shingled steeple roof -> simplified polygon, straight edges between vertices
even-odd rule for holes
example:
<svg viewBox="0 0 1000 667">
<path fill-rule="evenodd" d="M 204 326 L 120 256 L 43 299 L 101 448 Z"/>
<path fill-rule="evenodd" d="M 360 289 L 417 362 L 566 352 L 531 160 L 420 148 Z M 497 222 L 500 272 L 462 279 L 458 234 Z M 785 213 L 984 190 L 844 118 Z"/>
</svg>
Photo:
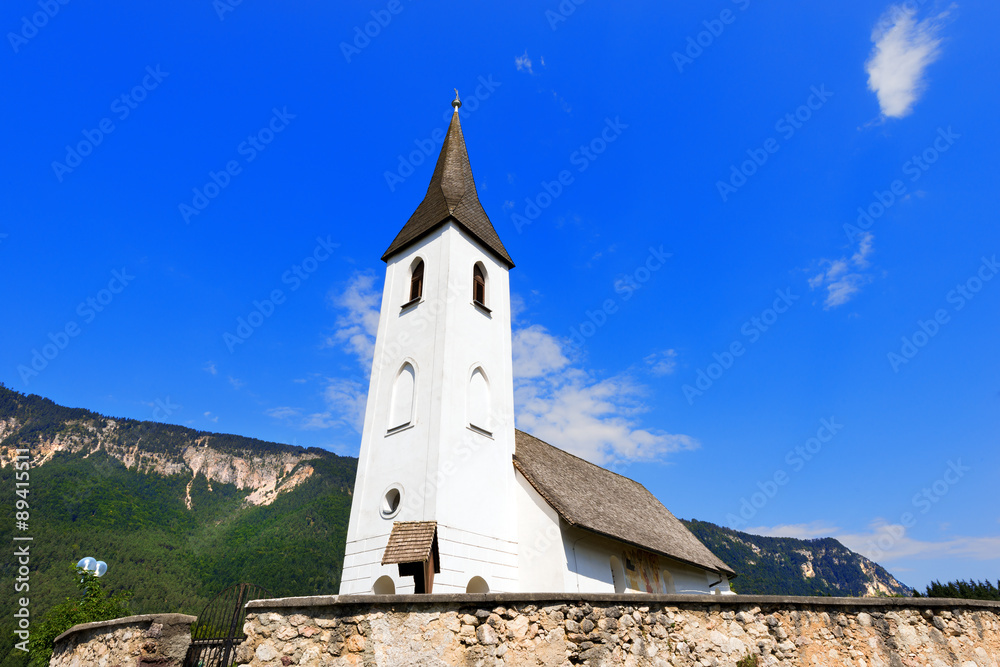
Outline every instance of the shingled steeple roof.
<svg viewBox="0 0 1000 667">
<path fill-rule="evenodd" d="M 461 104 L 456 97 L 455 110 L 425 197 L 398 234 L 382 257 L 383 261 L 417 241 L 441 225 L 453 221 L 470 234 L 509 268 L 513 268 L 514 264 L 499 238 L 479 200 L 459 119 L 458 109 Z"/>
</svg>

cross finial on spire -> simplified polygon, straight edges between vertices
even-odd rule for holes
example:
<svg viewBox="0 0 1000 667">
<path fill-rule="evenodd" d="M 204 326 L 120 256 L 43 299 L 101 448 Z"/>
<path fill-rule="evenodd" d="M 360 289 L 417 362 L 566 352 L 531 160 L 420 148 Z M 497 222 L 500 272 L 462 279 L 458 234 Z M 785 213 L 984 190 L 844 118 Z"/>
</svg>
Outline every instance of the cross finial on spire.
<svg viewBox="0 0 1000 667">
<path fill-rule="evenodd" d="M 455 98 L 452 102 L 452 106 L 453 106 L 456 113 L 457 113 L 462 104 L 459 98 L 459 94 L 456 87 L 456 89 L 454 89 L 456 94 Z"/>
</svg>

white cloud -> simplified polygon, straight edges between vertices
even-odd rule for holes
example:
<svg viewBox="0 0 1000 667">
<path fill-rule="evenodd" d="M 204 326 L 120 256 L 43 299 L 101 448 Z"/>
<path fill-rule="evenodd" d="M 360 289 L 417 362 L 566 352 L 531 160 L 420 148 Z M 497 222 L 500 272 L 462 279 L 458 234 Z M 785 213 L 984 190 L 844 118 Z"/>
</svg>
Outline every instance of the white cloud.
<svg viewBox="0 0 1000 667">
<path fill-rule="evenodd" d="M 301 408 L 289 406 L 279 406 L 265 410 L 265 415 L 285 422 L 294 428 L 305 430 L 319 430 L 348 427 L 359 433 L 362 432 L 367 397 L 365 388 L 359 379 L 328 378 L 322 397 L 325 407 L 322 411 L 307 413 Z"/>
<path fill-rule="evenodd" d="M 539 325 L 532 325 L 512 332 L 513 367 L 515 380 L 538 378 L 561 370 L 569 363 L 569 359 L 563 354 L 562 345 L 558 339 L 548 333 L 546 329 Z"/>
<path fill-rule="evenodd" d="M 511 293 L 510 298 L 510 302 L 511 318 L 512 324 L 517 322 L 519 318 L 527 309 L 527 304 L 524 298 L 519 294 L 515 293 Z"/>
<path fill-rule="evenodd" d="M 565 343 L 539 325 L 527 325 L 512 330 L 512 351 L 515 388 L 515 414 L 518 425 L 540 438 L 596 463 L 604 464 L 660 460 L 672 452 L 697 448 L 699 443 L 689 437 L 641 427 L 636 417 L 647 410 L 643 402 L 645 389 L 624 374 L 601 380 L 573 365 Z M 331 343 L 345 343 L 366 370 L 370 368 L 379 313 L 379 296 L 373 275 L 361 273 L 355 276 L 341 295 L 333 299 L 334 304 L 345 312 L 337 318 L 338 331 L 331 337 Z M 330 378 L 323 396 L 328 409 L 318 413 L 293 415 L 301 422 L 301 428 L 318 429 L 346 426 L 362 431 L 367 389 L 357 380 Z M 511 307 L 520 308 L 524 301 L 514 298 Z"/>
<path fill-rule="evenodd" d="M 217 375 L 217 370 L 214 362 L 207 362 L 203 369 L 206 373 L 207 372 L 212 375 Z"/>
<path fill-rule="evenodd" d="M 637 416 L 646 411 L 644 388 L 624 374 L 601 380 L 571 364 L 564 350 L 563 343 L 538 324 L 515 332 L 515 413 L 518 427 L 547 442 L 595 463 L 605 465 L 641 461 L 660 461 L 670 453 L 698 448 L 698 442 L 689 436 L 671 434 L 658 429 L 643 428 L 638 422 Z"/>
<path fill-rule="evenodd" d="M 821 521 L 799 524 L 789 524 L 770 527 L 764 526 L 746 528 L 745 532 L 764 536 L 809 539 L 820 537 L 833 537 L 850 549 L 880 564 L 888 563 L 907 558 L 940 558 L 978 560 L 996 560 L 1000 551 L 1000 536 L 959 537 L 938 541 L 919 540 L 909 536 L 905 527 L 899 524 L 892 524 L 882 519 L 874 519 L 865 532 L 844 532 L 837 526 Z"/>
<path fill-rule="evenodd" d="M 280 407 L 270 408 L 265 411 L 265 415 L 277 419 L 283 420 L 301 416 L 301 411 L 300 409 L 287 406 L 278 406 Z"/>
<path fill-rule="evenodd" d="M 873 251 L 873 233 L 867 232 L 860 236 L 859 248 L 852 256 L 852 262 L 859 268 L 867 268 L 869 264 L 868 258 Z"/>
<path fill-rule="evenodd" d="M 784 524 L 770 527 L 766 526 L 749 527 L 741 530 L 751 534 L 770 537 L 787 537 L 801 539 L 810 539 L 831 536 L 840 531 L 838 527 L 823 521 L 814 521 L 809 523 L 795 524 Z"/>
<path fill-rule="evenodd" d="M 246 382 L 232 376 L 228 376 L 228 380 L 234 389 L 238 390 L 245 386 Z"/>
<path fill-rule="evenodd" d="M 676 370 L 676 359 L 677 353 L 673 348 L 655 352 L 645 357 L 644 360 L 648 367 L 650 372 L 655 376 L 663 376 L 671 374 Z"/>
<path fill-rule="evenodd" d="M 869 258 L 874 251 L 873 245 L 874 235 L 870 232 L 865 232 L 858 238 L 858 248 L 850 257 L 844 256 L 834 260 L 822 259 L 817 262 L 821 271 L 808 279 L 810 289 L 825 288 L 827 293 L 824 303 L 824 309 L 834 308 L 846 303 L 858 293 L 862 287 L 871 281 L 871 276 L 863 271 L 870 266 Z"/>
<path fill-rule="evenodd" d="M 376 276 L 370 272 L 357 272 L 349 280 L 347 284 L 341 292 L 331 292 L 330 299 L 335 307 L 343 311 L 336 319 L 336 331 L 327 341 L 328 345 L 336 347 L 343 346 L 357 358 L 364 368 L 369 369 L 374 353 L 374 341 L 378 326 L 381 297 L 381 289 L 376 286 Z"/>
<path fill-rule="evenodd" d="M 560 106 L 562 110 L 568 113 L 572 111 L 572 108 L 566 100 L 558 93 L 554 90 L 552 90 L 553 98 Z"/>
<path fill-rule="evenodd" d="M 877 562 L 890 562 L 905 558 L 941 558 L 979 560 L 988 560 L 997 559 L 1000 554 L 1000 536 L 959 537 L 938 541 L 925 541 L 916 539 L 909 536 L 905 527 L 898 524 L 891 524 L 881 519 L 876 519 L 870 523 L 867 532 L 843 534 L 835 536 L 846 546 Z"/>
<path fill-rule="evenodd" d="M 532 61 L 525 50 L 524 54 L 515 58 L 515 64 L 518 71 L 526 71 L 530 74 L 534 74 L 532 67 Z"/>
<path fill-rule="evenodd" d="M 871 38 L 874 46 L 865 66 L 868 77 L 868 88 L 876 93 L 882 114 L 887 117 L 901 118 L 911 113 L 913 106 L 926 87 L 925 70 L 940 57 L 941 39 L 937 36 L 946 13 L 920 21 L 915 20 L 916 10 L 895 4 L 883 16 L 872 32 Z"/>
<path fill-rule="evenodd" d="M 324 423 L 328 426 L 315 426 L 319 427 L 347 425 L 360 434 L 362 433 L 367 399 L 367 388 L 357 379 L 331 378 L 324 392 L 323 397 L 327 404 L 328 410 L 321 415 L 313 415 L 312 419 L 321 419 L 320 423 Z M 312 421 L 307 427 L 311 427 Z"/>
<path fill-rule="evenodd" d="M 210 421 L 214 422 L 218 422 L 219 418 L 218 416 L 213 416 L 211 412 L 207 411 L 203 413 L 204 418 L 205 417 Z"/>
</svg>

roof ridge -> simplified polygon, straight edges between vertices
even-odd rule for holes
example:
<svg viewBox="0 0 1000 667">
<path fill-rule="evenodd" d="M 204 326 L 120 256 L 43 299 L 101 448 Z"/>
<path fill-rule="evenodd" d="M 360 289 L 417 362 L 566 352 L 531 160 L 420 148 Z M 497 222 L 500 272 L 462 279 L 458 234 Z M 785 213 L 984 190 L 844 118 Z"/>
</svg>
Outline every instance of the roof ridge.
<svg viewBox="0 0 1000 667">
<path fill-rule="evenodd" d="M 541 497 L 566 523 L 672 559 L 716 572 L 728 573 L 735 577 L 735 572 L 702 542 L 644 485 L 633 479 L 606 469 L 548 443 L 524 431 L 515 428 L 514 467 Z M 643 520 L 637 519 L 637 513 L 645 516 Z"/>
<path fill-rule="evenodd" d="M 596 464 L 559 447 L 554 445 L 520 429 L 515 429 L 515 432 L 519 432 L 557 450 L 562 453 L 578 460 L 588 465 L 621 478 L 641 488 L 652 495 L 650 491 L 641 483 L 633 479 L 622 474 Z M 516 457 L 516 448 L 515 450 L 515 459 Z"/>
</svg>

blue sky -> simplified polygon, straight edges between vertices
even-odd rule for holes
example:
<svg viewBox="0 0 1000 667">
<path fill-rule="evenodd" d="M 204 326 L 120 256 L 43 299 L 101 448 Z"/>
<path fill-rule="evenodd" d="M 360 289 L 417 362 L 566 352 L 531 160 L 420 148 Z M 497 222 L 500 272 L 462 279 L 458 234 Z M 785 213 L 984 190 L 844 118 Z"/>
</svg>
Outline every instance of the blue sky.
<svg viewBox="0 0 1000 667">
<path fill-rule="evenodd" d="M 769 534 L 835 537 L 883 564 L 906 583 L 1000 576 L 998 345 L 1000 279 L 996 279 L 998 162 L 997 3 L 761 3 L 745 0 L 665 6 L 661 3 L 513 2 L 498 6 L 409 2 L 218 2 L 64 4 L 16 0 L 2 9 L 5 111 L 0 268 L 3 288 L 0 381 L 15 389 L 115 416 L 149 419 L 356 454 L 384 264 L 378 259 L 423 196 L 458 87 L 464 130 L 481 200 L 517 266 L 511 274 L 519 427 L 643 482 L 676 514 Z"/>
</svg>

